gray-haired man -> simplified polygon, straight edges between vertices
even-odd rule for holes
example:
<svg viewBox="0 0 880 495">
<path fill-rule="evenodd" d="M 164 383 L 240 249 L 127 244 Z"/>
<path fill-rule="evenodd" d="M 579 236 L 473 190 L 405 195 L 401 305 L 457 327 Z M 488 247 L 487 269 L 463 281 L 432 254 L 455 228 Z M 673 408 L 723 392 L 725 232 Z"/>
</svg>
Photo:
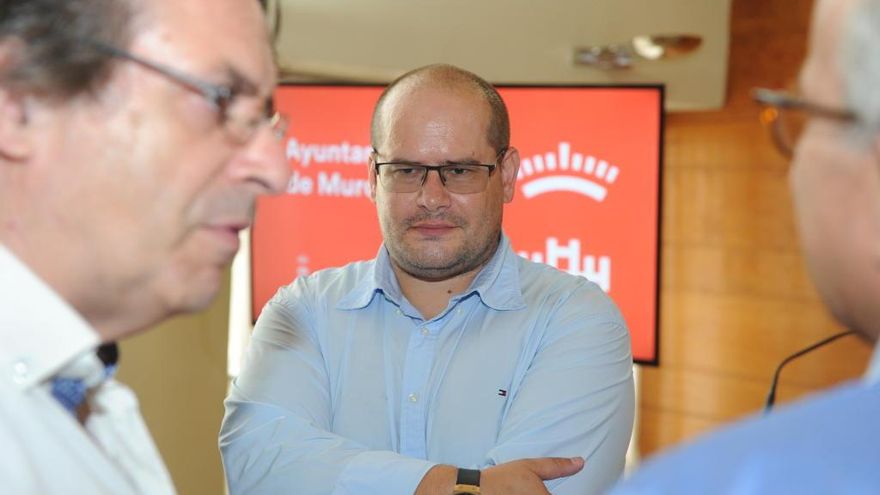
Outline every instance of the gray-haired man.
<svg viewBox="0 0 880 495">
<path fill-rule="evenodd" d="M 785 153 L 794 152 L 790 178 L 801 238 L 811 275 L 826 305 L 839 321 L 872 342 L 880 335 L 880 89 L 880 0 L 819 0 L 816 5 L 810 49 L 800 77 L 801 97 L 763 92 L 768 103 L 778 103 L 780 112 L 805 112 L 810 121 L 797 141 L 779 143 Z M 880 493 L 880 349 L 865 380 L 840 387 L 825 394 L 726 429 L 650 463 L 614 494 L 833 493 L 859 494 Z"/>
<path fill-rule="evenodd" d="M 204 308 L 222 286 L 224 271 L 238 247 L 238 231 L 248 225 L 255 194 L 282 189 L 287 173 L 283 152 L 263 111 L 275 83 L 275 70 L 259 3 L 241 0 L 1 0 L 0 5 L 0 447 L 0 491 L 4 494 L 166 494 L 175 489 L 142 421 L 133 392 L 108 377 L 116 363 L 112 342 L 147 328 L 170 315 Z"/>
</svg>

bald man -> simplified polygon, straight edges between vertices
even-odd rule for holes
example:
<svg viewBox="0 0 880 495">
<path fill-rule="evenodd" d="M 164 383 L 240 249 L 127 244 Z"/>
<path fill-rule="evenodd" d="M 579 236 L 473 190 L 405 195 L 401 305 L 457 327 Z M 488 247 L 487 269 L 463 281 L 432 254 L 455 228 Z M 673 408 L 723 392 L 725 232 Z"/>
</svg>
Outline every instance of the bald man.
<svg viewBox="0 0 880 495">
<path fill-rule="evenodd" d="M 880 331 L 880 153 L 880 0 L 819 0 L 815 8 L 809 53 L 800 76 L 800 97 L 778 92 L 761 92 L 761 101 L 778 106 L 778 112 L 803 112 L 809 119 L 801 137 L 777 142 L 784 154 L 793 156 L 790 179 L 800 234 L 810 274 L 825 304 L 839 322 L 875 343 Z M 866 377 L 813 398 L 736 425 L 653 461 L 613 493 L 618 494 L 880 494 L 880 353 L 878 349 Z M 792 136 L 786 128 L 779 136 Z"/>
<path fill-rule="evenodd" d="M 510 144 L 507 108 L 494 88 L 472 73 L 443 65 L 416 69 L 393 82 L 379 98 L 372 121 L 373 152 L 369 162 L 369 181 L 384 241 L 375 259 L 315 273 L 281 289 L 261 313 L 245 362 L 229 396 L 220 442 L 232 494 L 424 494 L 481 493 L 491 495 L 600 493 L 621 475 L 633 418 L 632 362 L 628 332 L 616 307 L 594 283 L 518 257 L 501 229 L 503 206 L 512 200 L 520 157 Z"/>
</svg>

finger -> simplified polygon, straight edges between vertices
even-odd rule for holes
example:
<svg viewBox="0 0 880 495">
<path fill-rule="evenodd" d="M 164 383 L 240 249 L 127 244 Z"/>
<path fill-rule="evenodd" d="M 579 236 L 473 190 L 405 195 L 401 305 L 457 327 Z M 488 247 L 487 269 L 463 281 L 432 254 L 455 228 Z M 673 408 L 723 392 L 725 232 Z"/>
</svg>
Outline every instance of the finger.
<svg viewBox="0 0 880 495">
<path fill-rule="evenodd" d="M 548 480 L 572 475 L 580 471 L 584 466 L 585 462 L 583 458 L 579 457 L 568 458 L 554 457 L 541 458 L 529 459 L 529 464 L 533 472 L 543 480 Z"/>
</svg>

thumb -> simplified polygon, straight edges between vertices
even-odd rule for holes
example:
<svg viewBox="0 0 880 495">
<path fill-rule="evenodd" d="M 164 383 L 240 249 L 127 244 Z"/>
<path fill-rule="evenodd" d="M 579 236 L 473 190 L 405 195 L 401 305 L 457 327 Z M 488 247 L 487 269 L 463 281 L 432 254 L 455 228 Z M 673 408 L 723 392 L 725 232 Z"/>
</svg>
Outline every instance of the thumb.
<svg viewBox="0 0 880 495">
<path fill-rule="evenodd" d="M 580 457 L 567 458 L 555 457 L 549 457 L 545 458 L 540 458 L 530 459 L 531 468 L 534 473 L 543 480 L 548 480 L 572 475 L 580 471 L 585 466 L 585 460 Z"/>
</svg>

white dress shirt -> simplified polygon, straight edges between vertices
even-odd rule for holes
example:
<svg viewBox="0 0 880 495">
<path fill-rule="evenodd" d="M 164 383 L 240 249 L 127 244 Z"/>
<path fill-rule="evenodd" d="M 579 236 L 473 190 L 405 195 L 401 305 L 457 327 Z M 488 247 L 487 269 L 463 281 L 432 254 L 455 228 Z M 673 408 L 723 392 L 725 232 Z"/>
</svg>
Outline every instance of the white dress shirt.
<svg viewBox="0 0 880 495">
<path fill-rule="evenodd" d="M 84 426 L 52 396 L 50 381 L 59 372 L 79 371 L 101 365 L 93 351 L 100 344 L 98 334 L 78 313 L 4 247 L 0 244 L 0 493 L 5 495 L 98 494 L 118 495 L 133 494 L 165 495 L 175 493 L 173 484 L 140 414 L 136 397 L 130 389 L 110 378 L 89 392 L 87 399 L 91 412 Z"/>
</svg>

